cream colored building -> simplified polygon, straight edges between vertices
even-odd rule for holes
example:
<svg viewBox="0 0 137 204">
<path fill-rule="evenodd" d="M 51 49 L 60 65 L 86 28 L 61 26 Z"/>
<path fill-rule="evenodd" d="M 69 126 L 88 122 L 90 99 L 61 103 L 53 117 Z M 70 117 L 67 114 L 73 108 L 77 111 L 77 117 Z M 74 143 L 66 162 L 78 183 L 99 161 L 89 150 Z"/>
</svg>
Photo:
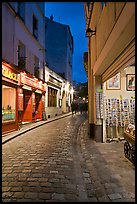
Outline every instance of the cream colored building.
<svg viewBox="0 0 137 204">
<path fill-rule="evenodd" d="M 45 67 L 45 80 L 47 84 L 46 88 L 45 101 L 45 105 L 46 119 L 51 118 L 64 113 L 69 113 L 67 112 L 71 111 L 71 104 L 73 100 L 73 93 L 74 93 L 72 84 L 71 84 L 66 80 L 56 73 L 50 69 L 46 66 Z"/>
<path fill-rule="evenodd" d="M 84 4 L 86 24 L 85 32 L 88 39 L 88 66 L 85 68 L 88 74 L 88 88 L 89 100 L 88 115 L 89 131 L 89 135 L 97 141 L 106 142 L 106 133 L 104 127 L 104 117 L 97 117 L 97 111 L 103 112 L 106 110 L 101 110 L 104 106 L 97 110 L 98 106 L 98 99 L 97 93 L 101 92 L 107 97 L 109 96 L 119 98 L 122 94 L 122 97 L 130 98 L 135 96 L 135 90 L 128 91 L 126 86 L 127 74 L 129 73 L 135 75 L 135 2 L 88 2 L 90 3 L 85 2 Z M 107 90 L 106 87 L 107 80 L 111 79 L 113 77 L 120 72 L 120 88 L 118 89 Z"/>
</svg>

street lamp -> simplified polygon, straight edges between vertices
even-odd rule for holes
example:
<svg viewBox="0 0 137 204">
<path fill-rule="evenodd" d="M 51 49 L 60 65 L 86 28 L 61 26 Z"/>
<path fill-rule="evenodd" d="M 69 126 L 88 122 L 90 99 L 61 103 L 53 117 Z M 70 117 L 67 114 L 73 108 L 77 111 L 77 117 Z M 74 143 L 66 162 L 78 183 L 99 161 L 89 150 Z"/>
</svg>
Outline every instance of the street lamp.
<svg viewBox="0 0 137 204">
<path fill-rule="evenodd" d="M 86 37 L 91 37 L 91 36 L 96 34 L 96 31 L 89 28 L 86 30 Z"/>
</svg>

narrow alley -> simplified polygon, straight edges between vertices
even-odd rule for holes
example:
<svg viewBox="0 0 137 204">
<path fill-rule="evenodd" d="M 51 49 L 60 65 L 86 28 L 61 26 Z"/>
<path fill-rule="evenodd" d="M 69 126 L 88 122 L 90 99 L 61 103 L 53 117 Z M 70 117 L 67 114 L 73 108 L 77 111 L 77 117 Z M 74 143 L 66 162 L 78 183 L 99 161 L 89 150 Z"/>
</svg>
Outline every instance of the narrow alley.
<svg viewBox="0 0 137 204">
<path fill-rule="evenodd" d="M 135 169 L 132 163 L 125 158 L 123 151 L 123 147 L 124 141 L 108 143 L 97 143 L 89 138 L 87 131 L 87 116 L 85 113 L 81 115 L 77 113 L 76 115 L 71 115 L 41 126 L 27 132 L 20 136 L 13 139 L 2 145 L 2 198 L 3 202 L 81 202 L 85 202 L 116 201 L 114 202 L 123 201 L 135 201 Z"/>
<path fill-rule="evenodd" d="M 2 2 L 2 100 L 2 181 L 2 202 L 135 202 L 135 2 Z"/>
</svg>

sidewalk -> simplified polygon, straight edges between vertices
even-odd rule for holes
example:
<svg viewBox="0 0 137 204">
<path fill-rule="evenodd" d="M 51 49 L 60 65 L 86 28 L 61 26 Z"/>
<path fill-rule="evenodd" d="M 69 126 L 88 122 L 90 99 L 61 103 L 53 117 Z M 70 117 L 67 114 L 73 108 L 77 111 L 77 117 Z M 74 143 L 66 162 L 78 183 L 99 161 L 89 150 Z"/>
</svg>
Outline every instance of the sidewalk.
<svg viewBox="0 0 137 204">
<path fill-rule="evenodd" d="M 114 141 L 110 143 L 104 143 L 96 142 L 88 137 L 87 128 L 87 121 L 81 125 L 80 130 L 81 146 L 84 159 L 86 163 L 87 169 L 86 173 L 88 173 L 89 182 L 92 182 L 87 185 L 87 191 L 91 202 L 135 202 L 135 166 L 125 157 L 124 152 L 124 140 L 120 141 Z"/>
<path fill-rule="evenodd" d="M 33 129 L 43 125 L 59 119 L 66 117 L 73 114 L 71 113 L 73 112 L 68 112 L 70 113 L 67 113 L 51 118 L 44 121 L 39 121 L 34 123 L 23 125 L 20 130 L 19 130 L 12 132 L 2 135 L 2 144 L 3 144 L 18 136 L 22 135 L 22 134 L 27 132 Z"/>
</svg>

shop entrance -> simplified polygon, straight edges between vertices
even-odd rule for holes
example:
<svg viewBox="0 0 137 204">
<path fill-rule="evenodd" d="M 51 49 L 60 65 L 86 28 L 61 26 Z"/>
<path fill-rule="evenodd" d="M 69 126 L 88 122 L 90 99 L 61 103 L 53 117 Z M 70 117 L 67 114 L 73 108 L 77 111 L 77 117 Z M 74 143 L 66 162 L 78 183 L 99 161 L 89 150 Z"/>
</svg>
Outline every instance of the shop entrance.
<svg viewBox="0 0 137 204">
<path fill-rule="evenodd" d="M 124 131 L 126 127 L 130 124 L 135 125 L 135 73 L 135 66 L 128 66 L 119 71 L 120 72 L 116 75 L 107 80 L 103 85 L 104 95 L 104 109 L 103 132 L 104 132 L 103 136 L 105 141 L 111 141 L 121 139 L 119 140 L 124 139 Z M 131 78 L 132 80 L 132 85 L 131 82 Z"/>
<path fill-rule="evenodd" d="M 23 121 L 21 122 L 32 122 L 32 92 L 28 90 L 24 90 L 23 93 L 24 91 L 24 106 L 23 117 Z"/>
<path fill-rule="evenodd" d="M 2 90 L 2 134 L 4 133 L 8 133 L 8 132 L 17 130 L 18 128 L 18 122 L 17 105 L 17 90 L 16 85 L 14 88 L 14 85 L 5 83 L 3 81 Z"/>
<path fill-rule="evenodd" d="M 37 121 L 38 120 L 42 120 L 42 95 L 38 93 L 35 93 L 35 120 Z"/>
</svg>

